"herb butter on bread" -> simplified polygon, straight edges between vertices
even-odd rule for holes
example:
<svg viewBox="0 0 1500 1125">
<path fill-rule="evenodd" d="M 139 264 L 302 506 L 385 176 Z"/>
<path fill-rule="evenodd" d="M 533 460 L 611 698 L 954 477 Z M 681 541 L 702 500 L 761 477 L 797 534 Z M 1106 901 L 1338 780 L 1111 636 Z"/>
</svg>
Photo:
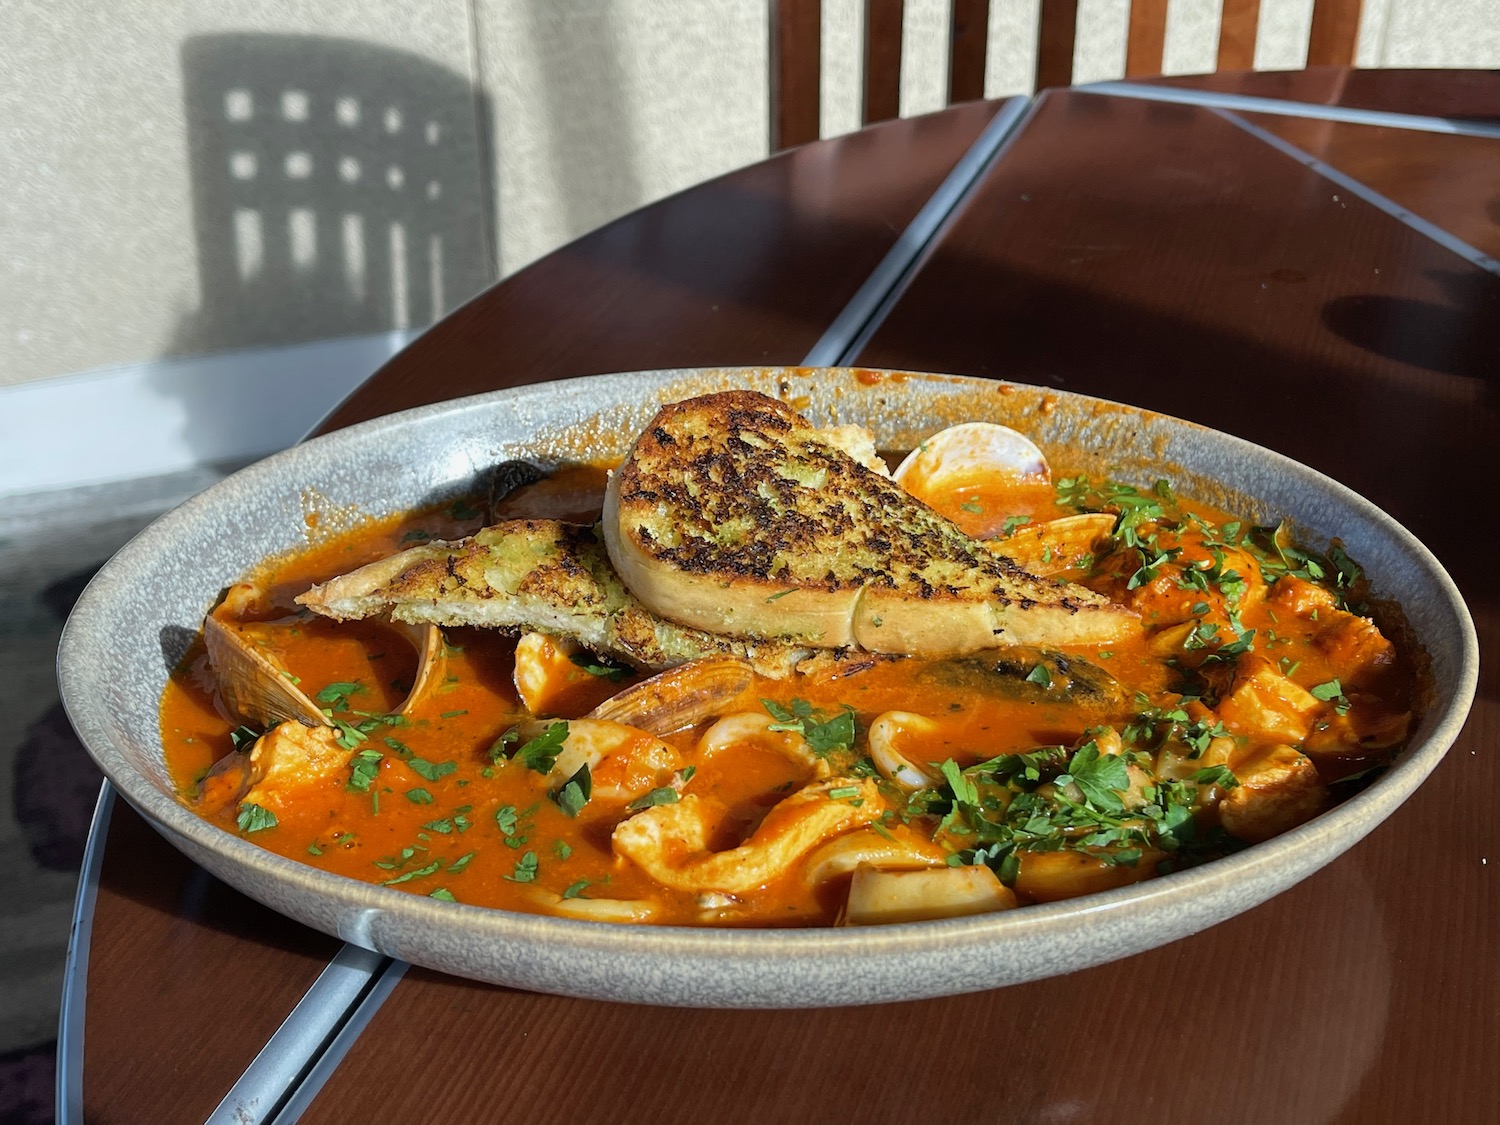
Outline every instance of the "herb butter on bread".
<svg viewBox="0 0 1500 1125">
<path fill-rule="evenodd" d="M 953 655 L 1010 645 L 1054 646 L 1110 642 L 1140 627 L 1131 612 L 1078 585 L 1037 577 L 984 547 L 883 475 L 843 452 L 787 405 L 759 393 L 740 390 L 706 395 L 664 407 L 644 430 L 608 484 L 601 528 L 612 565 L 634 595 L 657 615 L 710 633 L 788 641 L 818 647 L 931 656 Z"/>
</svg>

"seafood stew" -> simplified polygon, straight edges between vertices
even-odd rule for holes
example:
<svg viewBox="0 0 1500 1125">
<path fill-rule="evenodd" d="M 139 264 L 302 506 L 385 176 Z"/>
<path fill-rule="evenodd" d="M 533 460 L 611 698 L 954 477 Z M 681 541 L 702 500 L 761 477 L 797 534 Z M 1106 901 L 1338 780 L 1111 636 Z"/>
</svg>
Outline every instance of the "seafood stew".
<svg viewBox="0 0 1500 1125">
<path fill-rule="evenodd" d="M 162 729 L 178 791 L 205 816 L 269 849 L 327 870 L 444 900 L 596 920 L 739 926 L 862 924 L 1001 910 L 1103 890 L 1213 858 L 1288 830 L 1327 809 L 1402 745 L 1418 702 L 1413 666 L 1371 618 L 1361 571 L 1336 543 L 1312 552 L 1287 534 L 1179 498 L 1167 481 L 1135 486 L 1052 468 L 1030 443 L 956 427 L 924 443 L 894 471 L 895 482 L 1021 572 L 1104 600 L 1129 624 L 1104 639 L 911 655 L 710 634 L 627 613 L 629 590 L 611 587 L 607 552 L 590 524 L 604 504 L 604 467 L 572 466 L 516 490 L 491 509 L 477 499 L 365 526 L 312 551 L 273 561 L 232 589 L 211 616 L 204 643 L 173 677 L 162 703 Z M 528 604 L 501 629 L 412 618 L 411 606 L 434 598 L 413 576 L 424 569 L 471 588 L 468 566 L 512 602 L 563 572 L 610 609 L 602 628 Z M 310 591 L 375 567 L 386 620 L 333 620 L 307 611 Z M 651 649 L 640 645 L 640 621 L 651 621 Z"/>
</svg>

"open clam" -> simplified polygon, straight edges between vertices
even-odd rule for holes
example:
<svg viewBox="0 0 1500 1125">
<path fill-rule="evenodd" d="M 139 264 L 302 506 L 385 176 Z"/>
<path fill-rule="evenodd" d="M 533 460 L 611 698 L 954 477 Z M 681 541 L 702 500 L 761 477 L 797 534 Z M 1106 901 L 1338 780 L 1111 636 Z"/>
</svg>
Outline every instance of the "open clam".
<svg viewBox="0 0 1500 1125">
<path fill-rule="evenodd" d="M 996 476 L 1011 481 L 1032 481 L 1043 483 L 1050 478 L 1050 469 L 1040 449 L 1025 436 L 1007 426 L 984 422 L 969 422 L 949 427 L 927 438 L 898 465 L 891 477 L 908 491 L 923 500 L 948 490 L 972 485 L 986 476 Z"/>
<path fill-rule="evenodd" d="M 1022 525 L 1005 538 L 985 541 L 990 549 L 1011 559 L 1029 573 L 1044 577 L 1058 574 L 1083 565 L 1108 549 L 1117 517 L 1109 513 L 1082 513 L 1033 524 Z"/>
<path fill-rule="evenodd" d="M 599 704 L 587 717 L 623 723 L 659 735 L 685 729 L 720 714 L 750 687 L 755 678 L 755 671 L 746 663 L 735 659 L 703 658 L 677 666 L 630 687 Z"/>
<path fill-rule="evenodd" d="M 302 691 L 297 681 L 275 656 L 271 638 L 277 625 L 228 621 L 211 614 L 204 621 L 204 641 L 222 702 L 235 718 L 261 730 L 293 718 L 307 725 L 333 725 L 321 706 Z M 391 628 L 409 641 L 418 652 L 418 664 L 411 688 L 395 713 L 404 713 L 412 709 L 442 677 L 444 646 L 441 630 L 435 625 L 392 624 Z"/>
</svg>

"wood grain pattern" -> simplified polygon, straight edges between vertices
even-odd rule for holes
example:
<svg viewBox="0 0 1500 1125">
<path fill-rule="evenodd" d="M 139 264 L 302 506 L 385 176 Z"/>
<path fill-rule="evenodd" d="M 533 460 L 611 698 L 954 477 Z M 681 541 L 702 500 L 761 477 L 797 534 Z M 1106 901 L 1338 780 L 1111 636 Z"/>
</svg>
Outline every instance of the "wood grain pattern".
<svg viewBox="0 0 1500 1125">
<path fill-rule="evenodd" d="M 537 996 L 415 971 L 404 981 L 301 1120 L 307 1125 L 353 1121 L 476 1120 L 494 1106 L 526 1106 L 527 1121 L 548 1125 L 588 1120 L 687 1123 L 982 1121 L 1001 1125 L 1066 1120 L 1152 1125 L 1165 1121 L 1353 1121 L 1337 1115 L 1342 1100 L 1357 1094 L 1376 1061 L 1400 974 L 1397 958 L 1413 950 L 1384 940 L 1377 875 L 1359 859 L 1339 865 L 1282 897 L 1283 911 L 1257 910 L 1189 940 L 1111 965 L 1039 983 L 942 1000 L 833 1010 L 740 1012 L 645 1008 Z M 1140 1097 L 1121 1098 L 1121 1089 L 1141 1089 L 1142 1035 L 1154 1060 L 1199 1060 L 1210 1035 L 1215 1066 L 1192 1065 L 1192 1080 L 1152 1081 Z M 453 1037 L 493 1045 L 493 1065 L 478 1067 Z M 1264 953 L 1286 945 L 1288 921 L 1306 913 L 1313 922 L 1295 928 L 1295 952 L 1283 957 Z M 387 1078 L 394 1058 L 415 1081 L 392 1083 Z M 1332 898 L 1344 909 L 1319 910 L 1319 901 Z M 1458 1098 L 1440 1097 L 1445 1109 L 1461 1105 Z"/>
<path fill-rule="evenodd" d="M 951 24 L 951 39 L 949 97 L 949 104 L 981 99 L 984 95 L 984 87 L 990 7 L 990 0 L 953 0 Z"/>
<path fill-rule="evenodd" d="M 900 83 L 902 59 L 902 36 L 904 0 L 866 0 L 863 119 L 866 124 L 894 119 L 900 115 Z"/>
<path fill-rule="evenodd" d="M 821 0 L 774 0 L 771 10 L 771 152 L 818 140 L 820 134 Z"/>
<path fill-rule="evenodd" d="M 86 1122 L 202 1121 L 208 1116 L 343 944 L 291 921 L 229 889 L 170 847 L 134 810 L 117 797 L 110 824 L 91 940 L 83 1046 L 83 1107 Z"/>
<path fill-rule="evenodd" d="M 1260 12 L 1260 0 L 1223 0 L 1221 14 L 1217 61 L 1217 68 L 1221 71 L 1249 70 L 1253 67 Z"/>
<path fill-rule="evenodd" d="M 1309 66 L 1350 66 L 1354 61 L 1362 4 L 1362 0 L 1314 0 L 1306 63 Z"/>
<path fill-rule="evenodd" d="M 1040 9 L 1034 89 L 1038 90 L 1071 85 L 1078 9 L 1078 0 L 1040 0 Z"/>
<path fill-rule="evenodd" d="M 995 113 L 995 103 L 978 103 L 794 150 L 643 209 L 575 242 L 477 297 L 386 365 L 333 413 L 324 428 L 336 428 L 374 415 L 481 391 L 585 374 L 666 367 L 799 362 Z"/>
<path fill-rule="evenodd" d="M 1155 75 L 1162 73 L 1168 10 L 1168 0 L 1130 0 L 1125 72 L 1127 79 Z"/>
</svg>

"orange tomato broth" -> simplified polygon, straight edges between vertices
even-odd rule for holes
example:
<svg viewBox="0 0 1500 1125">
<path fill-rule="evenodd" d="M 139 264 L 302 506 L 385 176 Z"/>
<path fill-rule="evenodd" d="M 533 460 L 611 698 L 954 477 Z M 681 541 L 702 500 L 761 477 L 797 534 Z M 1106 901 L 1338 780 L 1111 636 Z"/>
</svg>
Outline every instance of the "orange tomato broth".
<svg viewBox="0 0 1500 1125">
<path fill-rule="evenodd" d="M 493 760 L 490 747 L 516 723 L 529 718 L 512 685 L 514 640 L 479 628 L 446 629 L 445 679 L 433 694 L 396 726 L 377 726 L 356 749 L 380 753 L 377 777 L 365 793 L 346 786 L 347 774 L 324 780 L 307 799 L 249 838 L 271 851 L 348 877 L 470 904 L 546 914 L 556 895 L 651 901 L 654 923 L 705 924 L 699 896 L 663 887 L 611 849 L 610 832 L 626 813 L 621 805 L 591 801 L 573 818 L 553 800 L 555 782 L 515 761 Z M 1144 633 L 1120 643 L 1068 651 L 1103 666 L 1125 686 L 1124 703 L 1106 707 L 1021 700 L 985 690 L 964 675 L 913 682 L 928 661 L 887 659 L 787 681 L 761 679 L 721 713 L 761 709 L 762 701 L 804 700 L 827 716 L 852 707 L 861 734 L 880 713 L 898 709 L 943 718 L 942 735 L 919 756 L 934 763 L 950 757 L 960 765 L 1049 745 L 1073 745 L 1103 723 L 1118 728 L 1131 721 L 1143 700 L 1170 707 L 1175 674 L 1151 651 Z M 457 519 L 452 510 L 391 516 L 267 564 L 252 579 L 267 592 L 257 616 L 281 635 L 271 646 L 309 696 L 331 682 L 358 682 L 346 707 L 376 714 L 398 706 L 416 663 L 410 643 L 382 623 L 336 623 L 296 613 L 292 598 L 308 586 L 395 552 L 423 537 L 457 538 L 479 529 L 480 518 Z M 166 760 L 182 800 L 228 831 L 239 833 L 233 800 L 213 808 L 198 799 L 201 780 L 231 749 L 232 722 L 219 701 L 201 644 L 172 675 L 160 707 Z M 700 762 L 694 751 L 703 727 L 664 737 L 696 771 L 687 789 L 722 808 L 710 840 L 715 851 L 741 843 L 779 799 L 810 778 L 781 755 L 745 745 Z M 808 887 L 798 865 L 712 925 L 829 925 L 838 918 L 848 878 Z M 1039 521 L 1073 513 L 1059 504 L 1052 486 L 1031 481 L 996 492 L 974 484 L 938 506 L 970 534 L 994 535 L 1008 516 Z M 551 516 L 584 522 L 597 518 L 605 478 L 601 469 L 570 467 L 498 504 L 493 519 Z M 1296 654 L 1300 684 L 1320 683 L 1340 675 L 1341 665 L 1264 600 L 1243 613 L 1244 628 L 1275 632 L 1283 652 Z M 1077 880 L 1076 894 L 1148 877 L 1151 869 L 1113 866 L 1070 853 L 1069 860 L 1089 868 Z M 598 701 L 642 677 L 611 684 L 579 668 L 566 719 L 580 717 Z M 1409 675 L 1393 668 L 1378 683 L 1382 707 L 1394 714 L 1410 706 Z M 1319 762 L 1333 780 L 1390 756 L 1353 753 Z M 1217 524 L 1230 517 L 1197 504 L 1178 503 Z M 1138 607 L 1147 626 L 1155 613 L 1148 589 Z M 415 772 L 412 759 L 440 767 L 436 778 Z M 1105 576 L 1101 583 L 1118 594 L 1124 576 Z M 1224 619 L 1218 602 L 1205 617 Z M 1182 597 L 1165 590 L 1158 601 Z"/>
</svg>

